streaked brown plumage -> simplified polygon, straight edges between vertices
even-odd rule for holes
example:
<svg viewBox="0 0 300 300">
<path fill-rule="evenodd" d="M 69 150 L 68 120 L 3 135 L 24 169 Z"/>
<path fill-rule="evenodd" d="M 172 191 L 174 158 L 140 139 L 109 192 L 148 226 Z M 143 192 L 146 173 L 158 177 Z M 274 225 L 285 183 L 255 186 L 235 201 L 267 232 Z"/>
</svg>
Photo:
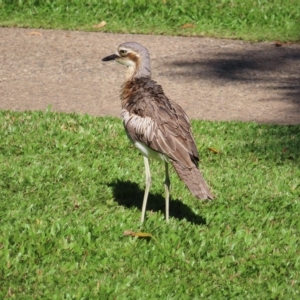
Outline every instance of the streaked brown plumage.
<svg viewBox="0 0 300 300">
<path fill-rule="evenodd" d="M 114 59 L 128 67 L 127 77 L 125 83 L 122 87 L 120 96 L 122 105 L 122 112 L 121 114 L 126 132 L 129 138 L 141 152 L 145 156 L 146 178 L 146 189 L 144 198 L 143 209 L 145 209 L 149 188 L 151 183 L 150 172 L 147 175 L 148 161 L 149 157 L 157 158 L 165 161 L 166 171 L 166 179 L 165 183 L 166 193 L 166 217 L 168 220 L 169 183 L 167 162 L 171 162 L 177 173 L 195 197 L 202 199 L 214 199 L 207 185 L 198 168 L 199 156 L 191 130 L 190 122 L 186 114 L 180 106 L 166 97 L 161 86 L 151 79 L 149 51 L 138 43 L 131 42 L 122 44 L 118 48 L 118 53 L 110 56 L 103 59 L 104 61 Z M 144 221 L 143 211 L 141 220 Z"/>
</svg>

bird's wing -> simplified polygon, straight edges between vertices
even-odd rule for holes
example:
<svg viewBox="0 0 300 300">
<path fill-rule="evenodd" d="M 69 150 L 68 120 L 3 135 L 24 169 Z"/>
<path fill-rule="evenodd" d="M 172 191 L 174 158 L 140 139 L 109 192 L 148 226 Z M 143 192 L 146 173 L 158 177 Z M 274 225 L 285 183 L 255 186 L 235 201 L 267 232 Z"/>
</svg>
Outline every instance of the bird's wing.
<svg viewBox="0 0 300 300">
<path fill-rule="evenodd" d="M 188 168 L 198 165 L 199 157 L 195 142 L 192 136 L 190 123 L 188 117 L 180 106 L 175 103 L 170 101 L 164 96 L 164 100 L 160 98 L 158 102 L 156 99 L 145 99 L 141 101 L 135 102 L 135 108 L 133 112 L 129 107 L 124 106 L 122 112 L 122 116 L 125 128 L 128 134 L 133 141 L 137 140 L 143 143 L 152 149 L 166 155 L 171 159 L 179 162 Z"/>
</svg>

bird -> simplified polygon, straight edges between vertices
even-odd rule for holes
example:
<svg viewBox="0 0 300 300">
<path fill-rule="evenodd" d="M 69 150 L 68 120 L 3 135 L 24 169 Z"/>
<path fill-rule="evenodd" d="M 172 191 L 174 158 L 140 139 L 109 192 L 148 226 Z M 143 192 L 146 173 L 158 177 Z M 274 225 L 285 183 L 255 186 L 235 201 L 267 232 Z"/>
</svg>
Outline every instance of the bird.
<svg viewBox="0 0 300 300">
<path fill-rule="evenodd" d="M 165 192 L 165 216 L 166 222 L 169 222 L 169 199 L 170 195 L 169 162 L 173 165 L 178 175 L 195 197 L 201 199 L 212 200 L 214 197 L 200 171 L 198 167 L 199 161 L 199 156 L 193 136 L 189 119 L 184 110 L 175 102 L 169 99 L 165 94 L 161 86 L 151 78 L 150 57 L 148 49 L 139 43 L 135 42 L 125 42 L 118 46 L 116 53 L 103 58 L 102 61 L 115 61 L 127 67 L 126 77 L 120 92 L 121 108 L 121 116 L 126 133 L 129 139 L 140 152 L 144 159 L 146 180 L 142 207 L 141 224 L 145 219 L 146 206 L 151 183 L 151 176 L 149 163 L 149 159 L 157 159 L 164 162 L 165 168 L 165 178 L 164 182 Z"/>
</svg>

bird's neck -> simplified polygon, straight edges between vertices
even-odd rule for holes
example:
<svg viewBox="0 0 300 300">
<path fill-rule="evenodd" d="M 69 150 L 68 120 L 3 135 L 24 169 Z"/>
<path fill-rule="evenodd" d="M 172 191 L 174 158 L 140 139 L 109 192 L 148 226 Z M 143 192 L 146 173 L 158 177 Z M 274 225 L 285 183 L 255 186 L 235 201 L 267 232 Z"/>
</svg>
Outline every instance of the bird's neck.
<svg viewBox="0 0 300 300">
<path fill-rule="evenodd" d="M 142 59 L 136 59 L 135 61 L 131 61 L 131 63 L 127 65 L 126 79 L 127 81 L 136 79 L 141 78 L 151 78 L 151 74 L 150 61 L 149 57 L 145 57 Z"/>
<path fill-rule="evenodd" d="M 120 97 L 122 106 L 123 109 L 124 107 L 132 97 L 134 95 L 140 91 L 142 92 L 143 90 L 143 88 L 147 82 L 151 81 L 151 77 L 143 77 L 135 78 L 135 77 L 128 80 L 126 80 L 121 89 Z"/>
</svg>

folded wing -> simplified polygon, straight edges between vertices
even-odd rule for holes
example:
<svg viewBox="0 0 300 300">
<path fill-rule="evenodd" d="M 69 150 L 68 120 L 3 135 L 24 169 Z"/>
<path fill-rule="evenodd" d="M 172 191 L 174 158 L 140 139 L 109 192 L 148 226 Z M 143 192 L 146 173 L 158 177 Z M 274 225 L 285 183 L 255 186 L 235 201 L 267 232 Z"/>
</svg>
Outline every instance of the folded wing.
<svg viewBox="0 0 300 300">
<path fill-rule="evenodd" d="M 130 110 L 130 105 L 123 107 L 122 116 L 125 128 L 132 141 L 140 141 L 152 149 L 168 156 L 178 174 L 190 190 L 197 198 L 206 199 L 214 199 L 198 168 L 199 156 L 191 131 L 189 119 L 181 107 L 175 103 L 170 101 L 164 96 L 163 100 L 160 94 L 159 100 L 154 98 L 141 100 L 135 104 L 134 112 Z"/>
</svg>

